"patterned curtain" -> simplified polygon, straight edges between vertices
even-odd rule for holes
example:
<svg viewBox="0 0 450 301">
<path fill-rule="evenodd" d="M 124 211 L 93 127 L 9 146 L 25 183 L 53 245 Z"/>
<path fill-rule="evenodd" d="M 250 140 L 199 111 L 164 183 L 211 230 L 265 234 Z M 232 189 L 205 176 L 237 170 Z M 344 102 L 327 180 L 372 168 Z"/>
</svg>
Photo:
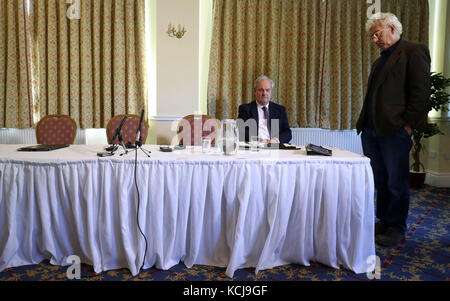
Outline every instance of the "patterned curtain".
<svg viewBox="0 0 450 301">
<path fill-rule="evenodd" d="M 32 107 L 33 107 L 29 76 L 30 62 L 29 58 L 30 50 L 26 29 L 26 1 L 18 0 L 0 0 L 0 127 L 9 127 L 13 128 L 32 127 Z"/>
<path fill-rule="evenodd" d="M 371 64 L 379 56 L 379 51 L 371 42 L 365 28 L 368 6 L 367 1 L 349 0 L 238 0 L 234 1 L 216 0 L 214 4 L 214 23 L 211 50 L 208 89 L 208 114 L 218 119 L 229 118 L 236 118 L 239 105 L 253 100 L 253 85 L 256 78 L 264 73 L 275 81 L 275 88 L 272 94 L 273 101 L 286 106 L 290 125 L 294 127 L 315 127 L 335 129 L 353 129 L 361 109 Z M 428 44 L 428 0 L 391 0 L 381 2 L 381 11 L 385 12 L 390 11 L 398 16 L 403 25 L 403 38 Z"/>
<path fill-rule="evenodd" d="M 69 114 L 76 120 L 80 128 L 97 128 L 104 127 L 112 116 L 120 114 L 139 114 L 140 110 L 147 107 L 147 98 L 145 60 L 145 0 L 104 0 L 100 1 L 60 0 L 22 0 L 29 3 L 29 14 L 26 19 L 28 37 L 30 46 L 29 61 L 29 74 L 30 82 L 29 89 L 31 96 L 33 118 L 31 122 L 22 119 L 27 115 L 19 110 L 19 106 L 12 108 L 13 116 L 1 119 L 0 126 L 13 127 L 31 127 L 42 117 L 49 114 Z M 20 9 L 10 8 L 7 20 L 20 14 Z M 20 92 L 21 106 L 25 108 L 27 93 Z M 5 44 L 22 48 L 24 43 L 20 40 Z M 17 30 L 10 35 L 16 35 L 16 39 L 22 39 L 23 32 Z M 5 0 L 3 6 L 15 6 L 9 2 L 22 2 Z M 25 68 L 17 65 L 17 70 L 24 72 Z M 19 79 L 26 83 L 25 77 Z M 0 30 L 8 31 L 3 26 Z"/>
</svg>

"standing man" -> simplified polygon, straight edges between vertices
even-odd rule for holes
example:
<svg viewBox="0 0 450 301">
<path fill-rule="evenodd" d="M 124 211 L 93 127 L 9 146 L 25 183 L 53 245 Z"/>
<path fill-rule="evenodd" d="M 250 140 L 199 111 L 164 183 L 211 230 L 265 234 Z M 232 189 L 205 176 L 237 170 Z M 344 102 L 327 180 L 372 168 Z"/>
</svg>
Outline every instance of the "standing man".
<svg viewBox="0 0 450 301">
<path fill-rule="evenodd" d="M 368 81 L 367 92 L 361 113 L 356 125 L 358 134 L 362 132 L 362 143 L 364 154 L 370 158 L 377 192 L 376 215 L 379 220 L 375 225 L 375 239 L 378 244 L 384 246 L 395 246 L 405 238 L 406 224 L 409 207 L 409 155 L 412 144 L 412 129 L 422 122 L 426 117 L 429 110 L 429 99 L 431 91 L 430 80 L 430 57 L 427 45 L 414 43 L 402 39 L 402 25 L 394 14 L 388 13 L 377 13 L 367 21 L 366 27 L 371 39 L 381 51 L 380 57 L 374 62 Z"/>
<path fill-rule="evenodd" d="M 266 76 L 261 76 L 255 81 L 254 94 L 256 100 L 246 104 L 239 105 L 238 121 L 242 121 L 246 124 L 239 126 L 240 140 L 250 141 L 250 136 L 257 136 L 266 143 L 287 143 L 291 141 L 292 136 L 285 108 L 281 105 L 271 102 L 271 95 L 274 85 L 273 81 Z"/>
</svg>

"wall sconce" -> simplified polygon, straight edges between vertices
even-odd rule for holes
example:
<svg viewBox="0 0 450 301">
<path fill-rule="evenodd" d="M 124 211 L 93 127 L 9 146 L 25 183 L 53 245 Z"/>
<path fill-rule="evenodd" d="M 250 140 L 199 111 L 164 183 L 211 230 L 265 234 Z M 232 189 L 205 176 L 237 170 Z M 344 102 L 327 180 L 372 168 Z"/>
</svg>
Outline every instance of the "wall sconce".
<svg viewBox="0 0 450 301">
<path fill-rule="evenodd" d="M 178 26 L 178 32 L 175 28 L 175 27 L 170 24 L 169 25 L 167 33 L 169 36 L 170 37 L 178 37 L 176 38 L 181 39 L 184 35 L 186 32 L 184 25 L 182 29 L 180 23 Z"/>
</svg>

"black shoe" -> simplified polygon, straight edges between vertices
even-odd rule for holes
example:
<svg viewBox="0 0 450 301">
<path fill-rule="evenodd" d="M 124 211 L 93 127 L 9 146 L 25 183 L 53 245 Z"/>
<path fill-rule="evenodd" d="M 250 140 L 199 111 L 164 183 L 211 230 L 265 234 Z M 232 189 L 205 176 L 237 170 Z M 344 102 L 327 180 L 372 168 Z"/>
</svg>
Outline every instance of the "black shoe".
<svg viewBox="0 0 450 301">
<path fill-rule="evenodd" d="M 387 225 L 386 227 L 382 222 L 379 222 L 375 223 L 375 235 L 384 234 L 388 229 Z"/>
<path fill-rule="evenodd" d="M 394 228 L 390 227 L 389 227 L 385 233 L 383 234 L 376 235 L 375 238 L 376 243 L 382 246 L 390 247 L 395 246 L 403 240 L 405 239 L 405 235 Z"/>
</svg>

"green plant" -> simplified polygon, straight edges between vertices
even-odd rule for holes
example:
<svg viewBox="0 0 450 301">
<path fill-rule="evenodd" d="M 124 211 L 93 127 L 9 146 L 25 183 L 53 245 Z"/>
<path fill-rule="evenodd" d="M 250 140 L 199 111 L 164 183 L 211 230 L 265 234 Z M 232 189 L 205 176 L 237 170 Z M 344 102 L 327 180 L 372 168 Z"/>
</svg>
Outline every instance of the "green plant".
<svg viewBox="0 0 450 301">
<path fill-rule="evenodd" d="M 431 137 L 438 134 L 442 134 L 437 123 L 429 123 L 427 117 L 422 124 L 413 130 L 412 139 L 413 137 L 413 143 L 412 154 L 414 162 L 411 166 L 411 169 L 416 172 L 420 172 L 420 169 L 425 170 L 424 166 L 420 160 L 420 154 L 423 149 L 422 139 Z M 431 84 L 430 107 L 437 111 L 448 111 L 448 105 L 450 101 L 450 94 L 446 93 L 446 89 L 450 84 L 450 78 L 446 78 L 440 73 L 431 72 Z"/>
</svg>

